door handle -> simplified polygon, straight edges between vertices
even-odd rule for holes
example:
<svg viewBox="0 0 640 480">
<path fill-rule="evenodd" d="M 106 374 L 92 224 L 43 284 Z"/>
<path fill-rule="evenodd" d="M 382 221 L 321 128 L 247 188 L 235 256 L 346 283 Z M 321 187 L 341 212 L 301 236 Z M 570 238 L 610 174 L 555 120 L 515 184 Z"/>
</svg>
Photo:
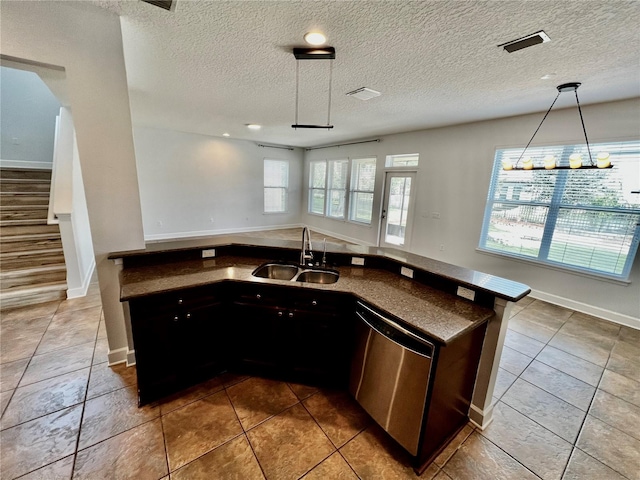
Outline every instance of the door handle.
<svg viewBox="0 0 640 480">
<path fill-rule="evenodd" d="M 383 209 L 382 212 L 381 219 L 385 219 L 386 217 L 386 210 Z"/>
</svg>

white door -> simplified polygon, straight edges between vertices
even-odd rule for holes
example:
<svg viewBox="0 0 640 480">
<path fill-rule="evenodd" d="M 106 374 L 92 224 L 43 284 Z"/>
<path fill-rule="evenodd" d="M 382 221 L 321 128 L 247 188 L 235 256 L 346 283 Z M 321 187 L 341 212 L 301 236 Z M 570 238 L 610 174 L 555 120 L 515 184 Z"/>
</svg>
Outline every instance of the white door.
<svg viewBox="0 0 640 480">
<path fill-rule="evenodd" d="M 380 241 L 380 246 L 407 249 L 409 245 L 413 209 L 413 205 L 415 200 L 415 184 L 416 172 L 386 172 L 381 226 Z"/>
</svg>

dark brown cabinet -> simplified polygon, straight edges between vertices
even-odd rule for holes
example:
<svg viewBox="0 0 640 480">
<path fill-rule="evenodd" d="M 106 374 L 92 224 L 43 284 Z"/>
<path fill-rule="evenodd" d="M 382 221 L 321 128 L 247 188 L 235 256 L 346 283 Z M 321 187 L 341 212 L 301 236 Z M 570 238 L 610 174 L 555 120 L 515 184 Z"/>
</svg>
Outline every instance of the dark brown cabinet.
<svg viewBox="0 0 640 480">
<path fill-rule="evenodd" d="M 136 356 L 139 400 L 140 406 L 211 377 L 226 369 L 229 354 L 228 341 L 229 337 L 227 311 L 224 299 L 225 285 L 217 285 L 188 289 L 177 292 L 152 295 L 130 301 L 131 322 Z"/>
</svg>

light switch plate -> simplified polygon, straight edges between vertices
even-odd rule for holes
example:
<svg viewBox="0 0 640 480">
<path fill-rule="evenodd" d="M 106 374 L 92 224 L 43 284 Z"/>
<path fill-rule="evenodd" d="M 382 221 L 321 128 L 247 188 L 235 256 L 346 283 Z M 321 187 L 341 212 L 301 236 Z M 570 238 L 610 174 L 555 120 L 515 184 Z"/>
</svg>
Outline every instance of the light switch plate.
<svg viewBox="0 0 640 480">
<path fill-rule="evenodd" d="M 401 269 L 400 273 L 404 276 L 408 277 L 409 278 L 413 278 L 414 274 L 414 271 L 411 269 L 403 266 Z"/>
<path fill-rule="evenodd" d="M 457 295 L 469 300 L 474 301 L 475 297 L 475 291 L 461 286 L 458 286 L 457 291 Z"/>
<path fill-rule="evenodd" d="M 216 252 L 215 249 L 205 249 L 207 250 L 202 250 L 202 258 L 211 258 L 216 256 Z"/>
<path fill-rule="evenodd" d="M 365 259 L 361 257 L 352 257 L 351 263 L 354 265 L 364 266 L 365 262 Z"/>
</svg>

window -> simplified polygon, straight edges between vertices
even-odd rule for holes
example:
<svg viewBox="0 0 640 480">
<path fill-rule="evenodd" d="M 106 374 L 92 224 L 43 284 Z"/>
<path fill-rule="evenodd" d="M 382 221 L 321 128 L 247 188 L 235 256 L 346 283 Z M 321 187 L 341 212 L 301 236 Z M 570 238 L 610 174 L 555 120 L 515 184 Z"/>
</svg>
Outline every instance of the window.
<svg viewBox="0 0 640 480">
<path fill-rule="evenodd" d="M 594 162 L 598 152 L 610 152 L 613 168 L 600 170 L 531 170 L 503 171 L 502 160 L 516 162 L 523 149 L 501 149 L 496 152 L 479 248 L 491 252 L 617 279 L 627 279 L 640 241 L 640 195 L 631 193 L 640 189 L 640 142 L 617 142 L 590 145 Z M 558 165 L 569 165 L 570 154 L 582 154 L 582 158 L 589 158 L 586 144 L 529 148 L 526 153 L 533 158 L 543 158 L 547 155 L 553 155 L 559 160 Z"/>
<path fill-rule="evenodd" d="M 328 217 L 343 219 L 345 215 L 346 190 L 347 186 L 348 160 L 333 160 L 328 162 L 327 194 L 328 198 L 326 213 Z"/>
<path fill-rule="evenodd" d="M 401 155 L 387 155 L 385 163 L 385 167 L 389 168 L 398 167 L 417 167 L 419 163 L 419 154 L 403 154 Z"/>
<path fill-rule="evenodd" d="M 349 219 L 352 221 L 370 224 L 372 218 L 373 200 L 375 183 L 376 163 L 376 158 L 364 158 L 360 159 L 352 159 L 350 195 L 350 208 Z"/>
<path fill-rule="evenodd" d="M 287 207 L 289 167 L 289 161 L 265 159 L 264 162 L 264 213 L 282 213 L 287 211 Z"/>
<path fill-rule="evenodd" d="M 326 185 L 326 167 L 327 165 L 325 161 L 310 162 L 310 173 L 309 196 L 309 205 L 308 209 L 310 213 L 324 215 L 325 201 L 325 197 L 326 193 L 325 189 Z"/>
</svg>

